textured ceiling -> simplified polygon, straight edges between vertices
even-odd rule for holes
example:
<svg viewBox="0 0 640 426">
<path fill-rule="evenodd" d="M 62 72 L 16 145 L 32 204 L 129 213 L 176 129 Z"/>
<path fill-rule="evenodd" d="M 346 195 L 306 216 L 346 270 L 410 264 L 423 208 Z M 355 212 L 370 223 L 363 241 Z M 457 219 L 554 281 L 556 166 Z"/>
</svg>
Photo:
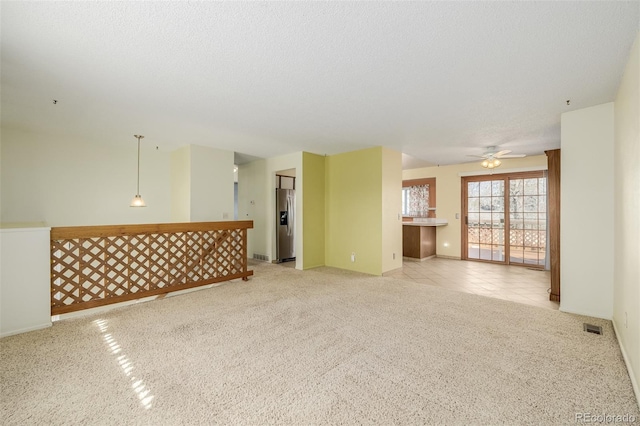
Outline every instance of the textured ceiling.
<svg viewBox="0 0 640 426">
<path fill-rule="evenodd" d="M 302 150 L 328 155 L 382 144 L 413 157 L 413 164 L 448 164 L 470 161 L 469 154 L 481 154 L 488 145 L 532 155 L 560 146 L 560 113 L 613 100 L 639 24 L 639 2 L 223 2 L 1 2 L 2 125 L 80 137 L 99 143 L 134 143 L 133 133 L 146 135 L 145 141 L 166 150 L 192 143 L 239 152 L 241 158 L 269 157 Z"/>
</svg>

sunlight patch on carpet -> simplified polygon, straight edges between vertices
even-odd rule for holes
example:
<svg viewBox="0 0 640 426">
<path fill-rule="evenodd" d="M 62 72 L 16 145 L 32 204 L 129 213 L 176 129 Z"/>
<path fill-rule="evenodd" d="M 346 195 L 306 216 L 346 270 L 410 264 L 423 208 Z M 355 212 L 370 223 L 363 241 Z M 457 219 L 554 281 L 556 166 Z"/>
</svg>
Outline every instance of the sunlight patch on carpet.
<svg viewBox="0 0 640 426">
<path fill-rule="evenodd" d="M 123 350 L 111 333 L 108 333 L 108 321 L 103 319 L 99 319 L 92 322 L 98 327 L 104 341 L 113 355 L 117 355 L 117 361 L 125 376 L 129 378 L 132 383 L 131 387 L 145 409 L 150 409 L 152 406 L 153 395 L 150 395 L 150 391 L 142 379 L 136 378 L 132 373 L 134 369 L 134 365 L 128 358 L 126 354 L 118 355 Z"/>
</svg>

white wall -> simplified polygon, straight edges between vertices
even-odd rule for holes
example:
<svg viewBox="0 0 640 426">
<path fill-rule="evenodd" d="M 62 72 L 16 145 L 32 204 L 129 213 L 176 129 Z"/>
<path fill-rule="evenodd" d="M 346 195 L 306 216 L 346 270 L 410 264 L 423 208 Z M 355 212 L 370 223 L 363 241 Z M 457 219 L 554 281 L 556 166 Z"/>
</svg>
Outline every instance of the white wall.
<svg viewBox="0 0 640 426">
<path fill-rule="evenodd" d="M 613 148 L 614 144 L 614 103 L 609 103 L 562 114 L 561 121 L 561 294 L 560 310 L 607 319 L 612 319 L 613 312 L 614 218 L 613 212 L 614 174 Z"/>
<path fill-rule="evenodd" d="M 254 227 L 248 231 L 247 240 L 247 252 L 250 259 L 254 254 L 267 255 L 266 229 L 266 207 L 265 202 L 267 194 L 264 187 L 263 180 L 266 175 L 266 160 L 260 159 L 247 164 L 238 165 L 238 220 L 252 220 Z"/>
<path fill-rule="evenodd" d="M 239 166 L 238 191 L 238 208 L 240 220 L 254 220 L 254 229 L 248 232 L 248 251 L 250 258 L 254 253 L 267 255 L 270 261 L 274 259 L 276 251 L 275 246 L 275 173 L 284 170 L 295 169 L 296 179 L 296 209 L 295 232 L 296 269 L 302 269 L 303 261 L 303 224 L 302 202 L 303 198 L 302 183 L 302 152 L 252 162 Z"/>
<path fill-rule="evenodd" d="M 640 62 L 640 34 L 636 39 L 615 100 L 614 199 L 614 253 L 615 257 L 614 282 L 613 320 L 635 387 L 636 395 L 640 401 L 640 229 Z"/>
<path fill-rule="evenodd" d="M 233 220 L 234 204 L 234 155 L 232 151 L 221 150 L 195 145 L 190 145 L 190 187 L 191 191 L 190 204 L 190 222 Z"/>
<path fill-rule="evenodd" d="M 190 147 L 186 146 L 171 152 L 171 222 L 190 222 L 191 193 L 190 188 L 191 182 Z"/>
<path fill-rule="evenodd" d="M 401 214 L 402 192 L 402 154 L 389 149 L 383 148 L 382 151 L 382 273 L 384 273 L 402 267 L 402 219 Z"/>
<path fill-rule="evenodd" d="M 43 222 L 50 226 L 69 226 L 148 223 L 165 223 L 173 221 L 216 221 L 233 219 L 233 152 L 193 145 L 182 148 L 172 153 L 157 149 L 150 137 L 141 140 L 140 181 L 140 192 L 147 204 L 146 208 L 132 208 L 128 206 L 136 192 L 137 140 L 132 136 L 124 141 L 79 140 L 57 135 L 48 135 L 3 128 L 1 154 L 1 217 L 3 222 Z"/>
<path fill-rule="evenodd" d="M 195 145 L 190 145 L 171 152 L 171 217 L 173 222 L 193 222 L 233 220 L 234 210 L 234 152 Z"/>
<path fill-rule="evenodd" d="M 34 330 L 51 326 L 50 245 L 50 227 L 25 227 L 23 228 L 4 228 L 0 230 L 0 337 Z"/>
<path fill-rule="evenodd" d="M 130 208 L 129 204 L 136 192 L 137 140 L 131 135 L 123 135 L 123 141 L 112 141 L 102 140 L 98 137 L 87 140 L 20 130 L 3 127 L 1 131 L 1 217 L 3 222 L 44 222 L 51 226 L 67 226 L 154 223 L 170 222 L 170 155 L 167 151 L 157 150 L 150 137 L 141 140 L 140 181 L 140 192 L 149 207 L 143 208 Z"/>
</svg>

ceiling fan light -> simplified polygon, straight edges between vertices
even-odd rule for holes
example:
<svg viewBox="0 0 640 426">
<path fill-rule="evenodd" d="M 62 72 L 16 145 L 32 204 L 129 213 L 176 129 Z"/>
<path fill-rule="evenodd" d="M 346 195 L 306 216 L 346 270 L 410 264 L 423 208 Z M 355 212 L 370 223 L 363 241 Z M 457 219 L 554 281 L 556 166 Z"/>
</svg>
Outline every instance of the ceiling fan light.
<svg viewBox="0 0 640 426">
<path fill-rule="evenodd" d="M 489 162 L 487 168 L 492 169 L 495 167 L 493 162 Z"/>
<path fill-rule="evenodd" d="M 495 167 L 497 167 L 501 165 L 501 161 L 497 159 L 493 161 L 495 162 L 494 163 Z"/>
<path fill-rule="evenodd" d="M 135 195 L 130 204 L 130 207 L 146 207 L 146 204 L 142 197 L 138 194 L 139 195 Z"/>
<path fill-rule="evenodd" d="M 481 164 L 482 166 L 486 168 L 489 167 L 489 162 L 486 160 L 484 160 Z"/>
</svg>

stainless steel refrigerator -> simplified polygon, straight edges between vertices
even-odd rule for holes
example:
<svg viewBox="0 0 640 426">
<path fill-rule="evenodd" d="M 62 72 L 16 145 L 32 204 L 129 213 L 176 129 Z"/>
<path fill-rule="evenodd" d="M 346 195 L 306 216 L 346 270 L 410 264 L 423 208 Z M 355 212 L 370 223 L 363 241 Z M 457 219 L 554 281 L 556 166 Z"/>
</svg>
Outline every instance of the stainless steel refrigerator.
<svg viewBox="0 0 640 426">
<path fill-rule="evenodd" d="M 277 262 L 282 262 L 295 260 L 295 190 L 291 189 L 276 189 L 276 258 Z"/>
</svg>

